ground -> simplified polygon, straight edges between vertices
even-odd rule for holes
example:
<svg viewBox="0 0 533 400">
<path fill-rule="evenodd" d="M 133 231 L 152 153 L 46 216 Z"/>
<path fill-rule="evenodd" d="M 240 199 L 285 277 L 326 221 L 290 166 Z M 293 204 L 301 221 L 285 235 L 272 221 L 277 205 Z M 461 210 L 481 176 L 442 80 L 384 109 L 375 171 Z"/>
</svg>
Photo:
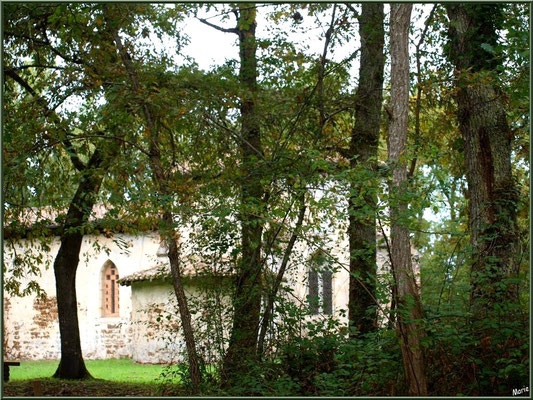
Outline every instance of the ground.
<svg viewBox="0 0 533 400">
<path fill-rule="evenodd" d="M 158 365 L 138 364 L 126 359 L 118 360 L 88 360 L 86 364 L 94 379 L 79 381 L 60 380 L 51 378 L 59 361 L 21 361 L 20 367 L 10 367 L 11 380 L 3 385 L 3 396 L 34 396 L 36 381 L 42 396 L 86 396 L 90 397 L 99 396 L 138 396 L 142 397 L 151 396 L 178 395 L 179 387 L 175 384 L 164 383 L 161 379 L 161 373 L 165 371 L 165 366 Z"/>
<path fill-rule="evenodd" d="M 158 396 L 164 395 L 167 390 L 155 384 L 118 382 L 99 379 L 95 379 L 83 381 L 75 381 L 59 380 L 50 378 L 40 379 L 40 395 L 45 396 L 69 396 L 92 397 L 110 396 L 114 397 L 133 396 L 137 397 Z M 19 380 L 5 383 L 3 396 L 35 396 L 34 380 Z"/>
</svg>

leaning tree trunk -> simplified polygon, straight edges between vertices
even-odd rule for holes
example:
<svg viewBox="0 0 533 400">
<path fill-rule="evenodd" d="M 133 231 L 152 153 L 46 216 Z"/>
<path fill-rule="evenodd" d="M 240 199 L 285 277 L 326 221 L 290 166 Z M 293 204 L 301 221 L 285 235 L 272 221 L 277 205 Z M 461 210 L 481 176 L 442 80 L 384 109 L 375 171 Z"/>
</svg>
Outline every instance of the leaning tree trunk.
<svg viewBox="0 0 533 400">
<path fill-rule="evenodd" d="M 259 331 L 257 350 L 258 360 L 261 361 L 264 351 L 264 346 L 267 330 L 271 320 L 274 309 L 274 304 L 291 256 L 293 248 L 300 233 L 304 219 L 305 214 L 307 207 L 305 200 L 305 195 L 306 191 L 303 191 L 299 197 L 300 203 L 298 217 L 293 231 L 285 249 L 284 255 L 270 293 L 268 295 L 267 302 Z"/>
<path fill-rule="evenodd" d="M 241 210 L 240 214 L 242 257 L 237 272 L 237 282 L 233 305 L 234 309 L 233 324 L 228 349 L 224 358 L 223 377 L 227 384 L 240 374 L 246 371 L 246 363 L 255 358 L 261 305 L 261 280 L 262 266 L 260 258 L 263 226 L 262 213 L 264 190 L 261 183 L 259 170 L 261 161 L 264 156 L 261 143 L 260 129 L 256 112 L 257 73 L 256 44 L 255 32 L 256 28 L 256 9 L 248 4 L 239 4 L 238 32 L 240 47 L 240 73 L 239 78 L 244 92 L 241 97 L 241 174 L 242 178 L 241 189 Z"/>
<path fill-rule="evenodd" d="M 361 54 L 359 78 L 355 110 L 356 119 L 352 133 L 349 152 L 351 169 L 364 168 L 375 172 L 377 168 L 377 154 L 381 114 L 384 65 L 384 30 L 383 23 L 384 17 L 383 4 L 363 3 L 359 21 L 361 44 Z M 376 192 L 377 184 L 366 187 L 356 178 L 350 182 L 350 199 L 348 207 L 349 221 L 350 276 L 349 285 L 349 324 L 363 334 L 376 328 L 376 305 L 375 296 L 376 274 L 376 211 L 377 203 Z"/>
<path fill-rule="evenodd" d="M 198 393 L 201 380 L 201 374 L 199 366 L 199 361 L 189 308 L 182 280 L 178 242 L 178 235 L 175 229 L 171 211 L 164 211 L 159 220 L 159 229 L 162 237 L 167 243 L 169 247 L 169 260 L 173 285 L 181 320 L 187 352 L 189 365 L 189 374 L 192 385 L 193 394 Z M 168 178 L 164 172 L 161 157 L 159 132 L 154 115 L 148 103 L 144 102 L 141 106 L 150 142 L 149 149 L 149 161 L 153 174 L 154 184 L 161 198 L 165 199 L 172 198 L 169 186 Z M 123 44 L 116 27 L 111 19 L 110 12 L 106 7 L 105 12 L 106 22 L 122 61 L 123 65 L 135 91 L 141 92 L 142 88 L 131 58 Z M 173 204 L 167 205 L 161 204 L 162 208 L 171 208 Z"/>
<path fill-rule="evenodd" d="M 391 9 L 390 36 L 391 66 L 391 116 L 389 131 L 388 155 L 392 170 L 392 181 L 390 187 L 390 195 L 394 205 L 390 208 L 391 226 L 391 262 L 397 290 L 396 304 L 399 311 L 397 325 L 401 343 L 403 362 L 410 395 L 427 396 L 427 383 L 425 373 L 423 351 L 420 340 L 423 334 L 422 328 L 418 325 L 422 317 L 422 313 L 418 290 L 412 267 L 409 229 L 404 222 L 407 211 L 407 202 L 402 199 L 407 181 L 407 164 L 405 158 L 408 124 L 409 90 L 409 59 L 408 46 L 410 19 L 412 4 L 392 4 Z"/>
<path fill-rule="evenodd" d="M 54 269 L 56 285 L 56 292 L 60 332 L 61 354 L 60 363 L 53 377 L 67 379 L 81 379 L 91 376 L 86 368 L 82 355 L 78 319 L 76 289 L 76 274 L 79 261 L 79 254 L 86 226 L 103 178 L 102 164 L 103 160 L 98 148 L 93 154 L 86 168 L 81 171 L 81 179 L 77 190 L 70 204 L 61 236 L 61 244 L 54 262 Z"/>
<path fill-rule="evenodd" d="M 464 154 L 469 197 L 469 224 L 473 254 L 473 262 L 471 268 L 471 304 L 474 320 L 481 320 L 494 309 L 494 305 L 503 300 L 517 301 L 519 285 L 507 283 L 508 278 L 517 278 L 518 266 L 516 259 L 519 242 L 516 221 L 517 192 L 512 174 L 511 161 L 511 134 L 507 121 L 501 91 L 496 82 L 495 69 L 500 62 L 482 45 L 496 46 L 498 38 L 496 28 L 492 22 L 501 10 L 501 5 L 450 5 L 446 7 L 450 20 L 449 33 L 451 40 L 450 57 L 455 66 L 457 82 L 456 100 L 458 107 L 458 121 L 464 144 Z"/>
<path fill-rule="evenodd" d="M 61 357 L 59 365 L 54 374 L 55 377 L 69 379 L 82 379 L 90 376 L 85 366 L 81 349 L 78 320 L 76 290 L 76 274 L 79 261 L 79 254 L 83 237 L 83 229 L 87 225 L 89 216 L 103 178 L 102 165 L 103 161 L 101 153 L 97 147 L 87 165 L 80 160 L 68 137 L 69 132 L 62 125 L 60 119 L 54 111 L 48 107 L 46 100 L 37 93 L 28 83 L 12 70 L 5 73 L 20 84 L 43 108 L 44 114 L 51 117 L 65 135 L 60 141 L 69 155 L 73 166 L 80 172 L 80 182 L 68 210 L 65 222 L 62 227 L 60 238 L 60 247 L 54 262 L 54 269 L 60 333 Z"/>
<path fill-rule="evenodd" d="M 162 235 L 164 239 L 169 244 L 169 251 L 168 256 L 171 268 L 171 273 L 174 291 L 177 299 L 179 312 L 189 360 L 190 374 L 194 394 L 198 393 L 202 376 L 199 367 L 199 357 L 196 350 L 196 344 L 191 319 L 191 314 L 188 307 L 188 303 L 183 284 L 181 269 L 181 261 L 177 237 L 173 225 L 172 214 L 169 212 L 165 212 L 162 218 L 163 223 L 170 228 L 167 233 Z"/>
</svg>

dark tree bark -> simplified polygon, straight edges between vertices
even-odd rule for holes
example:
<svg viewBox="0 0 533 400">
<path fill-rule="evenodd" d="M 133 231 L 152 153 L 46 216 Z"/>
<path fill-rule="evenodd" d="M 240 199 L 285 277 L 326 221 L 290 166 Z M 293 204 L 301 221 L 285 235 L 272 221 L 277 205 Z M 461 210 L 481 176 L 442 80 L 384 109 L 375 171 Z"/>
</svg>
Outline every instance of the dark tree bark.
<svg viewBox="0 0 533 400">
<path fill-rule="evenodd" d="M 260 257 L 263 227 L 264 223 L 261 216 L 264 203 L 264 189 L 261 183 L 261 162 L 264 157 L 262 147 L 259 123 L 256 113 L 257 77 L 256 40 L 255 36 L 256 24 L 256 9 L 248 4 L 239 3 L 237 28 L 240 48 L 240 72 L 239 77 L 243 92 L 240 100 L 241 122 L 241 209 L 240 213 L 242 257 L 237 272 L 237 281 L 233 304 L 234 308 L 233 324 L 228 349 L 224 360 L 223 377 L 228 385 L 238 374 L 246 371 L 246 363 L 255 358 L 261 305 L 261 283 L 262 265 Z"/>
<path fill-rule="evenodd" d="M 391 4 L 390 36 L 391 56 L 391 118 L 389 128 L 388 154 L 392 170 L 392 181 L 390 187 L 390 196 L 394 198 L 395 203 L 390 209 L 391 225 L 391 262 L 397 290 L 397 296 L 396 303 L 399 310 L 397 325 L 400 338 L 404 368 L 410 395 L 427 396 L 427 383 L 425 374 L 424 357 L 420 339 L 423 335 L 423 330 L 416 321 L 421 321 L 422 313 L 418 290 L 411 262 L 411 249 L 409 235 L 409 228 L 402 222 L 407 212 L 407 203 L 402 198 L 407 180 L 407 164 L 405 158 L 405 151 L 407 140 L 409 97 L 409 60 L 408 45 L 410 20 L 412 5 L 408 4 Z"/>
<path fill-rule="evenodd" d="M 364 3 L 359 20 L 361 43 L 361 54 L 359 78 L 355 110 L 356 119 L 352 132 L 349 152 L 350 160 L 350 167 L 354 169 L 362 166 L 377 171 L 377 154 L 381 116 L 384 63 L 384 30 L 383 23 L 384 17 L 383 4 Z M 366 333 L 376 328 L 375 284 L 376 280 L 376 214 L 377 201 L 374 188 L 364 188 L 358 180 L 351 180 L 350 187 L 351 194 L 348 207 L 349 221 L 350 278 L 349 285 L 349 317 L 350 325 L 357 328 L 360 333 Z"/>
<path fill-rule="evenodd" d="M 168 256 L 171 268 L 171 273 L 174 291 L 177 299 L 179 312 L 189 360 L 190 375 L 194 394 L 198 393 L 200 384 L 202 377 L 199 367 L 200 363 L 200 358 L 197 353 L 195 339 L 191 321 L 191 314 L 188 307 L 188 302 L 185 293 L 182 281 L 181 266 L 181 261 L 178 242 L 178 238 L 175 232 L 174 227 L 169 230 L 161 230 L 163 234 L 162 236 L 169 246 L 169 251 Z M 166 227 L 173 227 L 172 213 L 166 212 L 162 216 L 162 221 Z"/>
<path fill-rule="evenodd" d="M 446 5 L 450 21 L 449 34 L 451 40 L 449 57 L 455 66 L 456 78 L 456 98 L 458 109 L 458 121 L 464 144 L 464 153 L 469 199 L 469 224 L 473 254 L 471 269 L 471 303 L 474 319 L 483 319 L 493 308 L 494 304 L 502 300 L 518 300 L 518 285 L 506 283 L 506 279 L 518 277 L 518 263 L 516 259 L 519 242 L 516 219 L 517 189 L 512 175 L 511 160 L 511 144 L 512 136 L 507 122 L 502 93 L 497 83 L 496 68 L 500 63 L 483 45 L 496 46 L 498 37 L 496 30 L 502 17 L 502 5 L 460 4 Z"/>
<path fill-rule="evenodd" d="M 84 234 L 84 229 L 87 225 L 92 208 L 95 203 L 104 174 L 102 168 L 103 158 L 98 148 L 93 154 L 86 168 L 82 171 L 79 185 L 69 207 L 60 240 L 61 244 L 54 262 L 54 267 L 61 347 L 61 360 L 53 377 L 65 379 L 81 379 L 91 377 L 85 366 L 82 355 L 78 319 L 76 289 L 76 274 L 79 261 L 79 254 Z"/>
<path fill-rule="evenodd" d="M 14 70 L 10 70 L 5 73 L 19 84 L 42 106 L 45 115 L 49 116 L 57 126 L 61 136 L 59 141 L 69 155 L 72 165 L 80 172 L 80 183 L 70 204 L 64 224 L 59 228 L 60 236 L 60 247 L 54 262 L 54 269 L 60 333 L 61 357 L 59 365 L 53 376 L 64 379 L 82 379 L 91 377 L 86 368 L 82 355 L 77 311 L 76 280 L 76 274 L 79 261 L 79 253 L 85 230 L 88 226 L 89 215 L 96 200 L 106 167 L 103 152 L 97 145 L 87 165 L 81 161 L 68 137 L 70 132 L 65 126 L 64 122 L 48 105 L 47 101 L 42 97 L 19 75 Z"/>
</svg>

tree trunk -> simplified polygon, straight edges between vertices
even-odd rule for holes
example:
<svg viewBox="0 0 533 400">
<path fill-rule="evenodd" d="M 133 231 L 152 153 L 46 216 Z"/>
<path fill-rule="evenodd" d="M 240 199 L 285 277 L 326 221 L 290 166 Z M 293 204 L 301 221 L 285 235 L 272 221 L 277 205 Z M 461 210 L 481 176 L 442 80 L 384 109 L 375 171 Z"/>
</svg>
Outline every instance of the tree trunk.
<svg viewBox="0 0 533 400">
<path fill-rule="evenodd" d="M 190 376 L 193 387 L 194 394 L 198 393 L 201 380 L 201 373 L 199 367 L 199 358 L 196 349 L 195 339 L 191 321 L 191 315 L 188 307 L 188 303 L 182 282 L 182 278 L 180 264 L 180 257 L 179 248 L 174 228 L 171 228 L 170 232 L 166 235 L 166 240 L 169 246 L 169 252 L 168 256 L 170 264 L 172 280 L 175 294 L 178 303 L 178 307 L 189 360 Z M 169 212 L 165 212 L 162 219 L 164 220 L 166 226 L 172 227 L 172 214 Z"/>
<path fill-rule="evenodd" d="M 355 110 L 356 121 L 352 132 L 349 152 L 351 169 L 364 168 L 377 171 L 377 154 L 381 114 L 384 65 L 384 32 L 383 23 L 384 17 L 383 4 L 364 3 L 359 20 L 361 43 L 361 54 L 359 80 Z M 376 328 L 376 311 L 375 296 L 376 274 L 376 213 L 377 202 L 376 193 L 377 183 L 371 187 L 364 187 L 358 179 L 353 179 L 350 183 L 351 194 L 348 207 L 349 221 L 350 278 L 349 283 L 349 317 L 350 325 L 357 328 L 359 332 L 366 333 Z"/>
<path fill-rule="evenodd" d="M 471 306 L 475 321 L 486 317 L 495 304 L 503 300 L 518 300 L 518 285 L 505 282 L 510 278 L 516 278 L 518 273 L 517 252 L 519 244 L 516 221 L 517 192 L 512 174 L 511 161 L 511 134 L 507 121 L 501 93 L 496 82 L 495 68 L 499 62 L 483 45 L 496 46 L 498 37 L 494 23 L 501 12 L 501 5 L 469 5 L 455 4 L 446 6 L 450 20 L 449 33 L 451 39 L 450 58 L 455 65 L 457 84 L 456 96 L 459 126 L 464 143 L 464 154 L 469 196 L 469 224 L 473 254 L 471 270 Z"/>
<path fill-rule="evenodd" d="M 300 197 L 300 205 L 298 218 L 294 229 L 292 233 L 286 248 L 284 254 L 279 270 L 273 285 L 272 290 L 269 294 L 266 307 L 264 312 L 259 334 L 257 350 L 258 354 L 258 359 L 261 360 L 263 355 L 265 338 L 272 314 L 276 296 L 283 279 L 293 249 L 301 229 L 307 207 L 305 201 L 305 190 Z"/>
<path fill-rule="evenodd" d="M 60 333 L 61 351 L 61 360 L 53 377 L 65 379 L 81 379 L 91 377 L 85 366 L 82 355 L 78 322 L 76 288 L 76 274 L 79 261 L 79 254 L 84 234 L 83 231 L 86 226 L 103 178 L 103 172 L 101 168 L 103 161 L 101 154 L 97 148 L 93 154 L 87 166 L 81 173 L 81 181 L 69 207 L 61 236 L 61 244 L 54 262 L 54 268 Z"/>
<path fill-rule="evenodd" d="M 201 374 L 199 366 L 199 358 L 197 353 L 195 340 L 191 322 L 191 317 L 181 277 L 179 249 L 176 239 L 178 235 L 175 229 L 171 211 L 164 211 L 160 219 L 160 232 L 163 239 L 169 244 L 169 260 L 174 290 L 178 305 L 186 346 L 189 364 L 189 374 L 192 385 L 193 394 L 198 393 L 201 380 Z M 168 177 L 164 174 L 161 158 L 159 135 L 159 131 L 152 111 L 147 103 L 142 103 L 142 111 L 150 141 L 149 161 L 153 174 L 154 185 L 163 199 L 171 198 L 171 191 L 168 185 Z M 140 92 L 142 88 L 130 57 L 123 45 L 117 29 L 111 23 L 109 10 L 105 9 L 106 22 L 127 73 L 136 91 Z M 168 208 L 166 204 L 160 204 L 164 210 Z"/>
<path fill-rule="evenodd" d="M 409 95 L 409 59 L 408 46 L 410 19 L 412 4 L 391 4 L 390 38 L 391 54 L 391 118 L 389 128 L 388 156 L 392 169 L 392 181 L 390 187 L 390 195 L 394 202 L 390 209 L 391 225 L 391 262 L 397 288 L 397 307 L 400 311 L 398 315 L 397 326 L 401 342 L 403 362 L 410 395 L 423 396 L 427 395 L 427 385 L 425 373 L 423 351 L 420 341 L 423 333 L 418 321 L 422 319 L 422 312 L 416 280 L 412 269 L 409 230 L 403 221 L 408 211 L 406 201 L 402 199 L 407 181 L 407 164 L 405 158 L 405 151 L 407 139 Z"/>
<path fill-rule="evenodd" d="M 238 29 L 240 52 L 240 79 L 244 92 L 241 98 L 241 174 L 242 178 L 241 189 L 241 210 L 240 215 L 242 256 L 238 270 L 236 289 L 233 303 L 234 311 L 233 324 L 228 349 L 224 360 L 223 379 L 229 384 L 239 373 L 246 371 L 246 362 L 255 359 L 261 303 L 261 281 L 262 265 L 260 257 L 263 226 L 262 215 L 264 190 L 260 180 L 260 163 L 264 157 L 261 142 L 260 129 L 256 113 L 257 69 L 255 32 L 256 28 L 256 9 L 248 4 L 239 3 Z"/>
</svg>

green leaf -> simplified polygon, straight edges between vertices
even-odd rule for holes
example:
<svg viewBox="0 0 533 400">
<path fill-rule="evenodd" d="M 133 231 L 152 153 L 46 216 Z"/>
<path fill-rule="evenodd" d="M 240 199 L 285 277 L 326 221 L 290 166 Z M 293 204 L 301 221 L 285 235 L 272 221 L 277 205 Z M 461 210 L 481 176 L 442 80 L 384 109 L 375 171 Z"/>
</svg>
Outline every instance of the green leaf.
<svg viewBox="0 0 533 400">
<path fill-rule="evenodd" d="M 480 46 L 482 49 L 489 53 L 494 54 L 495 52 L 493 46 L 487 43 L 482 43 Z"/>
</svg>

